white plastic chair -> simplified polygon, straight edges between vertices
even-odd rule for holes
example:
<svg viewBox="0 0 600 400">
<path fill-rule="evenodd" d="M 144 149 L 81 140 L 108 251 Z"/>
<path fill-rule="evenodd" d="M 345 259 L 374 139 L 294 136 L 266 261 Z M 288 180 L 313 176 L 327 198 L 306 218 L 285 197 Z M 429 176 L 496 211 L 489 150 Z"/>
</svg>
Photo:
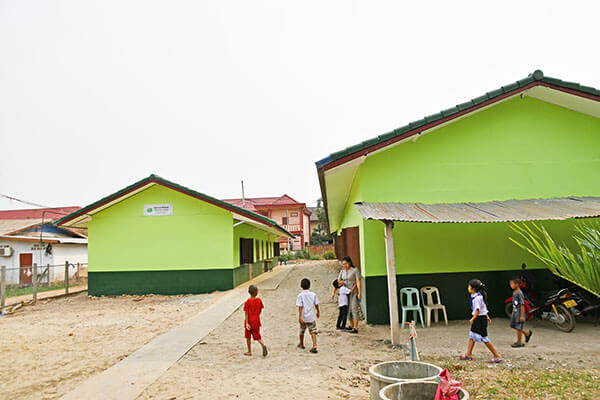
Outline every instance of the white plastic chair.
<svg viewBox="0 0 600 400">
<path fill-rule="evenodd" d="M 446 326 L 448 322 L 445 306 L 441 302 L 439 291 L 437 287 L 427 286 L 420 289 L 422 299 L 423 307 L 425 311 L 426 317 L 427 327 L 430 327 L 431 319 L 431 313 L 435 311 L 434 320 L 437 324 L 439 321 L 439 310 L 443 311 Z"/>
</svg>

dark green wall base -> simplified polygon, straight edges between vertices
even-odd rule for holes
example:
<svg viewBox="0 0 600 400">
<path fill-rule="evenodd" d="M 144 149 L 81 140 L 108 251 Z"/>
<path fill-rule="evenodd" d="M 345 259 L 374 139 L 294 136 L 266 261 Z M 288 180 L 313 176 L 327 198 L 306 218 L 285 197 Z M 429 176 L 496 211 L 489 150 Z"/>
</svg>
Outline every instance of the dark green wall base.
<svg viewBox="0 0 600 400">
<path fill-rule="evenodd" d="M 404 287 L 414 287 L 418 289 L 424 286 L 436 286 L 440 292 L 441 302 L 445 305 L 449 319 L 466 319 L 470 317 L 469 295 L 467 291 L 468 281 L 474 278 L 480 279 L 486 285 L 489 298 L 490 317 L 504 317 L 504 300 L 513 294 L 508 284 L 510 279 L 519 275 L 519 270 L 507 270 L 505 271 L 485 271 L 454 273 L 426 274 L 398 275 L 396 277 L 398 291 Z M 387 290 L 387 277 L 383 276 L 365 278 L 367 322 L 375 324 L 389 324 L 389 314 Z M 526 270 L 537 282 L 538 288 L 545 290 L 550 290 L 556 287 L 553 279 L 554 275 L 546 269 Z M 401 321 L 401 309 L 399 304 L 400 319 Z M 412 312 L 407 315 L 412 316 Z"/>
<path fill-rule="evenodd" d="M 264 272 L 264 261 L 259 261 L 252 264 L 245 264 L 232 269 L 189 270 L 155 271 L 88 272 L 88 294 L 92 296 L 111 296 L 127 294 L 134 294 L 138 295 L 149 294 L 175 295 L 184 294 L 197 294 L 228 290 L 250 280 L 250 269 L 252 269 L 252 278 L 255 278 Z"/>
<path fill-rule="evenodd" d="M 236 287 L 241 284 L 249 280 L 249 273 L 251 264 L 244 264 L 240 266 L 239 266 L 233 270 L 233 283 L 234 287 Z"/>
<path fill-rule="evenodd" d="M 88 294 L 93 296 L 133 294 L 137 295 L 150 294 L 175 295 L 182 294 L 196 294 L 233 289 L 233 269 L 213 269 L 211 270 L 186 270 L 164 271 L 143 271 L 135 272 L 131 271 L 115 272 L 88 272 Z"/>
</svg>

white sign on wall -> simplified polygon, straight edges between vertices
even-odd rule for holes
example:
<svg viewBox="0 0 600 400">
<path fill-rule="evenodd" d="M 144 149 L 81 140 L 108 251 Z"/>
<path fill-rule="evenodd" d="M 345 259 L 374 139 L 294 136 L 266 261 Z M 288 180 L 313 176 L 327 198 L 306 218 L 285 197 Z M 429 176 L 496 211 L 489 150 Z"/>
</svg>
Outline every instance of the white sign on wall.
<svg viewBox="0 0 600 400">
<path fill-rule="evenodd" d="M 154 205 L 144 205 L 144 216 L 173 216 L 173 204 L 156 204 Z"/>
</svg>

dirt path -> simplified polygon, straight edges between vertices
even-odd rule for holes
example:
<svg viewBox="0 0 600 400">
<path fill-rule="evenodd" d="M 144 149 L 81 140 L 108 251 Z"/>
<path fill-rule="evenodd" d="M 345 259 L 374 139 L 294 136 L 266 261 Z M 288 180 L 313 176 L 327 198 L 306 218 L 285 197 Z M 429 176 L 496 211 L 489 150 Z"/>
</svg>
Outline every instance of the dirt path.
<svg viewBox="0 0 600 400">
<path fill-rule="evenodd" d="M 0 399 L 55 399 L 70 391 L 83 381 L 116 363 L 158 335 L 167 331 L 211 304 L 222 294 L 215 293 L 200 296 L 148 296 L 136 298 L 132 296 L 89 298 L 84 294 L 76 294 L 65 298 L 41 300 L 35 305 L 25 307 L 12 314 L 0 318 L 0 356 L 2 361 L 0 371 Z"/>
<path fill-rule="evenodd" d="M 206 344 L 196 346 L 137 399 L 247 399 L 251 398 L 274 399 L 327 399 L 368 399 L 368 368 L 378 362 L 402 358 L 401 351 L 389 349 L 385 342 L 389 335 L 388 328 L 383 326 L 367 326 L 361 322 L 359 335 L 340 333 L 334 329 L 338 306 L 330 301 L 330 285 L 337 272 L 337 262 L 320 261 L 297 265 L 277 291 L 259 293 L 265 305 L 262 334 L 270 350 L 268 358 L 261 358 L 257 344 L 253 358 L 244 357 L 243 312 L 238 310 L 204 340 Z M 490 329 L 490 336 L 508 362 L 503 365 L 489 368 L 485 361 L 489 355 L 481 348 L 476 348 L 474 363 L 462 364 L 455 360 L 465 349 L 468 332 L 467 321 L 451 322 L 450 327 L 440 326 L 419 330 L 418 343 L 423 359 L 451 368 L 475 392 L 487 393 L 481 387 L 481 380 L 489 380 L 498 373 L 523 368 L 538 371 L 595 368 L 592 372 L 598 373 L 600 354 L 599 328 L 590 324 L 579 324 L 574 332 L 565 334 L 544 323 L 532 325 L 535 335 L 530 346 L 523 349 L 513 349 L 508 346 L 515 339 L 506 319 L 494 319 Z M 299 291 L 299 280 L 304 277 L 310 278 L 322 304 L 322 315 L 319 321 L 319 355 L 314 355 L 296 348 L 297 340 L 297 313 L 294 300 Z M 523 399 L 533 398 L 526 397 L 508 397 Z"/>
</svg>

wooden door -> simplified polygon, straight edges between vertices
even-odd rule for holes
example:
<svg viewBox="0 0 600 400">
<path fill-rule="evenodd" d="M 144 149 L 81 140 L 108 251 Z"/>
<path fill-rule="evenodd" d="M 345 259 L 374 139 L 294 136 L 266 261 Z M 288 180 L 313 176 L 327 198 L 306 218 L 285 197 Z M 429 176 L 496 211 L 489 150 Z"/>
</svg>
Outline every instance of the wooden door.
<svg viewBox="0 0 600 400">
<path fill-rule="evenodd" d="M 240 265 L 247 264 L 251 264 L 254 262 L 253 245 L 253 239 L 248 239 L 240 238 Z"/>
<path fill-rule="evenodd" d="M 341 235 L 335 237 L 334 242 L 335 250 L 337 258 L 340 259 L 345 256 L 349 256 L 352 260 L 355 267 L 361 270 L 360 259 L 360 250 L 359 231 L 359 227 L 351 227 L 342 229 Z"/>
<path fill-rule="evenodd" d="M 32 284 L 32 275 L 33 273 L 32 268 L 33 264 L 32 260 L 33 260 L 33 253 L 22 253 L 19 255 L 20 265 L 20 275 L 19 282 L 21 286 L 28 285 Z"/>
</svg>

